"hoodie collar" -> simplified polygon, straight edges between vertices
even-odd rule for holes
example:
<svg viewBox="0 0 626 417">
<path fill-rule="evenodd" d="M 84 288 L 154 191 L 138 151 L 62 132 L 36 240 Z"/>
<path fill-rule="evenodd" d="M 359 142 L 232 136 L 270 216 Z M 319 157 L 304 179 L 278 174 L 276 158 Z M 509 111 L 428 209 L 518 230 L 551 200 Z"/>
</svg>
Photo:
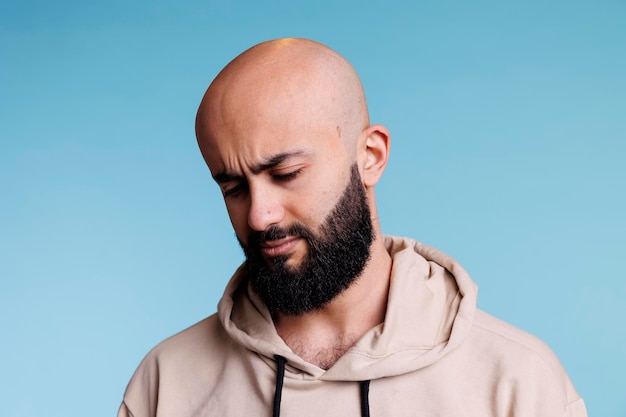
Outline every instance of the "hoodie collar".
<svg viewBox="0 0 626 417">
<path fill-rule="evenodd" d="M 286 378 L 295 373 L 306 379 L 356 381 L 380 378 L 407 373 L 431 364 L 452 350 L 462 342 L 471 328 L 476 307 L 477 287 L 462 267 L 450 257 L 437 250 L 410 239 L 385 236 L 385 245 L 393 260 L 388 303 L 385 321 L 369 331 L 327 371 L 305 361 L 293 353 L 277 333 L 269 311 L 248 285 L 243 265 L 238 269 L 229 283 L 218 306 L 218 314 L 227 333 L 237 342 L 246 348 L 259 354 L 264 361 L 273 366 L 275 354 L 287 358 Z"/>
</svg>

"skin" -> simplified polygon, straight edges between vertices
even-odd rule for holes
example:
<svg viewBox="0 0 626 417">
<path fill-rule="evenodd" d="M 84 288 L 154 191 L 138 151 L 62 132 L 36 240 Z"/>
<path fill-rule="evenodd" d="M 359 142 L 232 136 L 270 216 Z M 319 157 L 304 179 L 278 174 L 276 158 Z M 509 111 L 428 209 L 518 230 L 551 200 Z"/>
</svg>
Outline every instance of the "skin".
<svg viewBox="0 0 626 417">
<path fill-rule="evenodd" d="M 333 50 L 313 41 L 289 38 L 264 42 L 244 52 L 225 67 L 208 89 L 199 108 L 196 121 L 196 133 L 202 154 L 213 176 L 222 191 L 229 216 L 237 237 L 245 245 L 250 231 L 264 231 L 271 225 L 288 226 L 298 221 L 315 231 L 338 201 L 349 180 L 351 166 L 356 162 L 368 199 L 375 237 L 371 249 L 371 258 L 357 281 L 322 309 L 299 316 L 273 315 L 277 332 L 294 352 L 310 362 L 327 369 L 367 331 L 384 320 L 392 261 L 384 247 L 376 208 L 374 189 L 387 164 L 390 140 L 388 130 L 383 125 L 370 125 L 363 89 L 351 65 Z M 281 254 L 291 254 L 287 264 L 297 265 L 307 253 L 307 243 L 302 239 L 288 237 L 266 243 L 262 254 L 268 259 Z"/>
</svg>

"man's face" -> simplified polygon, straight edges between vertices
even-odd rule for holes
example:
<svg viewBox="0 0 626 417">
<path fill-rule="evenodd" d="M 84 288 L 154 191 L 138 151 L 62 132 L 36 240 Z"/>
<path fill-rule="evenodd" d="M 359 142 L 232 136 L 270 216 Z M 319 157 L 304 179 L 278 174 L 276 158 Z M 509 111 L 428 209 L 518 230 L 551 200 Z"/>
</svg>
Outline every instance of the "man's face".
<svg viewBox="0 0 626 417">
<path fill-rule="evenodd" d="M 289 315 L 298 315 L 322 308 L 353 283 L 361 273 L 369 259 L 373 233 L 369 207 L 356 165 L 353 165 L 349 182 L 339 200 L 315 232 L 298 221 L 287 227 L 274 225 L 264 231 L 254 231 L 250 233 L 247 244 L 239 240 L 245 254 L 248 273 L 253 289 L 265 303 L 272 313 L 277 312 Z M 302 260 L 296 263 L 288 263 L 292 253 L 287 253 L 269 257 L 264 249 L 276 242 L 294 238 L 303 239 L 307 244 L 308 250 Z"/>
<path fill-rule="evenodd" d="M 254 232 L 264 232 L 275 226 L 285 229 L 295 224 L 305 225 L 309 230 L 316 232 L 339 200 L 350 179 L 350 170 L 356 159 L 356 129 L 340 128 L 339 121 L 334 119 L 332 110 L 319 115 L 310 107 L 312 102 L 298 98 L 279 105 L 282 100 L 262 95 L 255 100 L 244 101 L 238 95 L 229 106 L 221 99 L 212 104 L 210 121 L 201 133 L 203 154 L 213 177 L 220 187 L 232 225 L 239 240 L 246 243 Z M 286 236 L 280 239 L 268 240 L 261 245 L 261 254 L 266 261 L 289 254 L 285 262 L 287 266 L 297 265 L 306 258 L 309 248 L 308 241 L 298 236 Z M 288 94 L 280 89 L 276 95 Z M 318 103 L 323 107 L 327 103 Z"/>
<path fill-rule="evenodd" d="M 208 142 L 209 148 L 205 155 L 213 176 L 220 186 L 235 233 L 246 254 L 250 278 L 254 289 L 272 312 L 297 315 L 323 307 L 359 276 L 368 259 L 372 236 L 371 214 L 366 201 L 365 192 L 354 158 L 334 126 L 325 124 L 312 124 L 303 118 L 293 118 L 276 120 L 269 124 L 264 117 L 252 130 L 241 122 L 229 125 L 219 131 L 219 139 Z"/>
</svg>

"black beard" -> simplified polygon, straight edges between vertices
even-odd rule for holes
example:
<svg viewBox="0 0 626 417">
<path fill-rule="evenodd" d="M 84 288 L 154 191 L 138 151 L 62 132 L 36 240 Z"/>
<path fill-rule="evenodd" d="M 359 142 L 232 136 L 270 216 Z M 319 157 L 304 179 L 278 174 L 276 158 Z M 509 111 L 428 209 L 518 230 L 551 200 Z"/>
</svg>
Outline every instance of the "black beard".
<svg viewBox="0 0 626 417">
<path fill-rule="evenodd" d="M 370 248 L 374 238 L 370 212 L 364 187 L 361 182 L 357 166 L 353 165 L 351 171 L 351 178 L 340 199 L 322 224 L 318 234 L 314 234 L 301 223 L 296 223 L 287 228 L 273 226 L 262 232 L 251 231 L 247 247 L 240 242 L 246 256 L 247 273 L 254 291 L 266 305 L 272 314 L 277 312 L 289 315 L 296 316 L 322 308 L 352 284 L 360 276 L 370 257 Z M 308 244 L 308 253 L 299 266 L 286 266 L 289 255 L 274 257 L 270 266 L 262 256 L 260 244 L 268 240 L 277 240 L 289 236 L 303 238 Z"/>
</svg>

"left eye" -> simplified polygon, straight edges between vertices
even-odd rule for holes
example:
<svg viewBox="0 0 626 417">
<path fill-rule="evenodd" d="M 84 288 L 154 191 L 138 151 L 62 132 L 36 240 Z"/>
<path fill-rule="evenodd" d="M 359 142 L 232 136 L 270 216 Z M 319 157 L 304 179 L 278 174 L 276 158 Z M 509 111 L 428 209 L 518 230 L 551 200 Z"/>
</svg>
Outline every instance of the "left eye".
<svg viewBox="0 0 626 417">
<path fill-rule="evenodd" d="M 286 173 L 276 174 L 278 173 L 272 174 L 272 176 L 275 180 L 282 181 L 288 181 L 296 177 L 301 173 L 301 169 L 300 169 Z"/>
</svg>

